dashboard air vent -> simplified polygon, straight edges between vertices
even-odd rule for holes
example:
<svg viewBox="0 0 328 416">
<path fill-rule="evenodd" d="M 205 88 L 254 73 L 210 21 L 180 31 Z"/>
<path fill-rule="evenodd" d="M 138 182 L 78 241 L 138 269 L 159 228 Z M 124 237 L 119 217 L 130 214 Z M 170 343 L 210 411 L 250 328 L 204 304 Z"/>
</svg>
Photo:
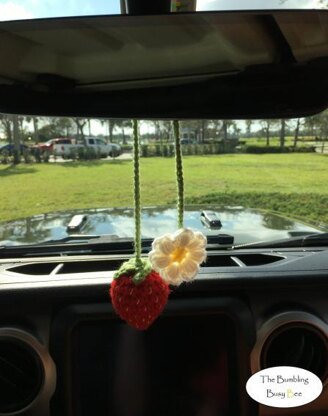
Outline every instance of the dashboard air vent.
<svg viewBox="0 0 328 416">
<path fill-rule="evenodd" d="M 322 332 L 312 325 L 303 323 L 293 323 L 284 325 L 273 331 L 266 341 L 263 347 L 261 357 L 261 368 L 267 368 L 277 366 L 291 366 L 303 368 L 314 373 L 322 380 L 324 380 L 327 372 L 327 340 Z"/>
<path fill-rule="evenodd" d="M 0 339 L 0 414 L 8 414 L 16 412 L 25 408 L 35 399 L 39 392 L 43 382 L 43 374 L 41 362 L 39 358 L 32 348 L 24 342 L 14 339 Z"/>
</svg>

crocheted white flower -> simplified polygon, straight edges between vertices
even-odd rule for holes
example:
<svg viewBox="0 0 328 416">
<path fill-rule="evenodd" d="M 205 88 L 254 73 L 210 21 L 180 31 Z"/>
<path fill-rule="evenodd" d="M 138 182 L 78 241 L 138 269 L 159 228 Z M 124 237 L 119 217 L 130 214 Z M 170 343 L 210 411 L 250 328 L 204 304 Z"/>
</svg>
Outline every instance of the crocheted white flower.
<svg viewBox="0 0 328 416">
<path fill-rule="evenodd" d="M 195 232 L 190 229 L 181 229 L 173 234 L 167 234 L 161 237 L 155 239 L 152 245 L 152 250 L 149 254 L 149 259 L 154 269 L 160 273 L 162 277 L 166 282 L 174 285 L 178 285 L 184 281 L 189 281 L 193 279 L 199 270 L 199 265 L 206 259 L 206 247 L 207 241 L 205 236 L 200 232 Z"/>
</svg>

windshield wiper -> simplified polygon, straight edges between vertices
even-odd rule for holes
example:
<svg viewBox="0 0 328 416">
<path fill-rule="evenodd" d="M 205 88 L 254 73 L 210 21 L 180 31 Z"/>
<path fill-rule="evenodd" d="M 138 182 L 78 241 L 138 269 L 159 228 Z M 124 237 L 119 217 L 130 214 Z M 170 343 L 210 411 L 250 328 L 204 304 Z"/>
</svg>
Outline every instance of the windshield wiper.
<svg viewBox="0 0 328 416">
<path fill-rule="evenodd" d="M 59 255 L 100 254 L 115 254 L 120 255 L 129 254 L 133 254 L 134 250 L 134 242 L 132 238 L 123 238 L 116 235 L 71 235 L 59 240 L 49 240 L 45 242 L 30 245 L 8 246 L 0 246 L 0 258 L 8 258 L 21 257 Z M 232 236 L 224 234 L 207 236 L 208 244 L 208 249 L 213 249 L 232 248 L 234 240 Z M 150 251 L 153 239 L 145 237 L 142 241 L 142 252 L 146 253 Z"/>
<path fill-rule="evenodd" d="M 45 256 L 68 255 L 81 255 L 104 254 L 132 254 L 134 251 L 134 243 L 132 238 L 119 238 L 115 235 L 97 236 L 99 235 L 73 235 L 57 240 L 51 240 L 29 245 L 0 246 L 0 258 L 4 258 L 27 257 L 36 256 L 40 257 Z M 143 251 L 147 251 L 152 244 L 143 239 L 142 244 Z"/>
<path fill-rule="evenodd" d="M 133 243 L 133 239 L 128 237 L 120 237 L 114 234 L 100 235 L 92 235 L 74 234 L 76 235 L 71 235 L 58 240 L 48 240 L 44 242 L 38 244 L 38 246 L 58 244 L 75 242 L 76 243 L 84 244 L 97 243 L 97 244 L 105 242 L 108 243 L 115 243 L 119 242 L 128 243 Z M 234 237 L 230 235 L 226 234 L 219 234 L 215 235 L 210 235 L 206 237 L 208 245 L 223 245 L 231 247 L 234 241 Z M 151 246 L 153 239 L 149 238 L 142 238 L 142 246 Z"/>
<path fill-rule="evenodd" d="M 248 248 L 285 248 L 294 247 L 298 248 L 305 247 L 319 247 L 328 246 L 328 233 L 315 233 L 317 234 L 312 234 L 304 236 L 292 237 L 284 239 L 277 240 L 271 241 L 258 242 L 234 246 L 233 249 Z"/>
</svg>

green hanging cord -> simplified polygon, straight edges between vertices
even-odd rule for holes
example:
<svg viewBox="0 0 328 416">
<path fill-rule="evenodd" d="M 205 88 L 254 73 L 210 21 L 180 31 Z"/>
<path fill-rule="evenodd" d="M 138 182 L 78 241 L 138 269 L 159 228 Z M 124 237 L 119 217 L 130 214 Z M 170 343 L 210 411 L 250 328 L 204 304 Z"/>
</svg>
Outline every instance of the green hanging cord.
<svg viewBox="0 0 328 416">
<path fill-rule="evenodd" d="M 140 188 L 140 177 L 139 148 L 138 125 L 138 121 L 133 119 L 133 126 L 134 148 L 133 146 L 134 152 L 134 207 L 135 229 L 135 253 L 136 263 L 138 266 L 141 262 L 141 211 Z"/>
<path fill-rule="evenodd" d="M 177 191 L 177 201 L 178 223 L 178 227 L 179 229 L 184 227 L 184 179 L 183 170 L 182 155 L 180 138 L 179 129 L 179 121 L 174 119 L 173 125 L 175 144 L 175 151 L 176 169 Z"/>
<path fill-rule="evenodd" d="M 134 208 L 135 230 L 135 237 L 134 241 L 135 249 L 135 257 L 124 263 L 123 263 L 119 270 L 114 274 L 114 279 L 116 279 L 123 275 L 133 275 L 133 282 L 136 284 L 140 284 L 147 276 L 151 271 L 152 267 L 149 261 L 141 258 L 141 208 L 140 185 L 140 154 L 139 145 L 138 124 L 138 120 L 133 120 L 133 135 L 134 139 L 133 154 L 134 172 L 133 176 L 134 180 Z"/>
</svg>

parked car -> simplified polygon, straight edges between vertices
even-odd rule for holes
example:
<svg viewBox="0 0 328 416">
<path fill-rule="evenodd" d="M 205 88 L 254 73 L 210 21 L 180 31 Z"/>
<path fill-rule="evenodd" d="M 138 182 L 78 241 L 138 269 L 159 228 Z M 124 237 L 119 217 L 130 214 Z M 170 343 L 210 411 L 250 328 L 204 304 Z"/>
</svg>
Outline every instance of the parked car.
<svg viewBox="0 0 328 416">
<path fill-rule="evenodd" d="M 8 143 L 10 144 L 7 144 L 0 146 L 0 154 L 6 154 L 10 156 L 12 156 L 14 152 L 14 144 Z M 24 154 L 24 152 L 30 149 L 28 146 L 24 144 L 20 144 L 20 154 Z"/>
<path fill-rule="evenodd" d="M 55 156 L 61 156 L 64 158 L 68 158 L 75 152 L 82 148 L 86 148 L 93 151 L 101 157 L 118 157 L 121 153 L 121 148 L 118 144 L 110 143 L 106 143 L 103 139 L 92 137 L 85 137 L 83 141 L 84 142 L 74 143 L 70 140 L 69 142 L 65 143 L 54 142 L 52 150 Z"/>
<path fill-rule="evenodd" d="M 33 148 L 36 149 L 38 149 L 42 152 L 47 152 L 52 153 L 53 151 L 54 145 L 58 145 L 73 144 L 74 140 L 75 139 L 65 138 L 53 138 L 55 139 L 51 139 L 46 142 L 36 144 Z"/>
<path fill-rule="evenodd" d="M 191 138 L 182 138 L 180 141 L 182 145 L 195 144 L 196 144 L 196 140 Z"/>
</svg>

